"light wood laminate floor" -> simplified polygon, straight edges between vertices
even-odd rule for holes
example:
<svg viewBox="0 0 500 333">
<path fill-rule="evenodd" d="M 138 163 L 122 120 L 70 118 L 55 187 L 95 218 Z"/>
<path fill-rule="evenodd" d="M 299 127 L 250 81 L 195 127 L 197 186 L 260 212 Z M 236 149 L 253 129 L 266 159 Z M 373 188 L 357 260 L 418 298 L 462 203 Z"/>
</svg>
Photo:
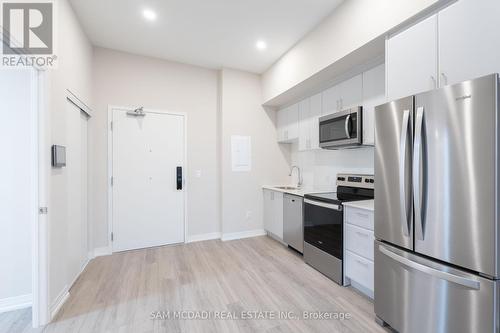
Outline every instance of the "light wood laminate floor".
<svg viewBox="0 0 500 333">
<path fill-rule="evenodd" d="M 70 291 L 70 296 L 52 323 L 45 328 L 43 332 L 204 332 L 266 332 L 270 333 L 291 332 L 387 332 L 375 323 L 372 303 L 352 289 L 339 286 L 303 262 L 302 257 L 267 236 L 224 242 L 217 240 L 139 250 L 120 253 L 92 260 Z M 151 319 L 151 313 L 158 311 L 184 311 L 207 311 L 213 317 L 217 313 L 240 316 L 242 311 L 268 311 L 267 316 L 277 316 L 278 311 L 292 312 L 294 319 L 211 319 L 207 320 Z M 331 313 L 348 313 L 352 318 L 343 320 L 328 319 L 318 320 L 306 320 L 302 318 L 303 311 L 321 311 Z M 26 325 L 20 318 L 14 328 L 26 332 Z M 0 318 L 0 330 L 10 326 L 4 316 Z M 207 312 L 185 312 L 186 315 L 207 315 Z M 248 315 L 253 314 L 266 315 L 264 312 L 243 312 Z M 30 317 L 25 309 L 24 320 Z"/>
</svg>

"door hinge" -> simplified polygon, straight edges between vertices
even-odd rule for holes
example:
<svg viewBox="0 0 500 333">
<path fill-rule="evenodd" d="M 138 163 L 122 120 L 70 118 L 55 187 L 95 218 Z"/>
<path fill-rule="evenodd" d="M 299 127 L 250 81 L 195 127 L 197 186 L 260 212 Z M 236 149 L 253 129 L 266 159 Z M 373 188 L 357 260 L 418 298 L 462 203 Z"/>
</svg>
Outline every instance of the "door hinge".
<svg viewBox="0 0 500 333">
<path fill-rule="evenodd" d="M 110 128 L 112 132 L 113 130 L 113 121 L 110 122 Z"/>
<path fill-rule="evenodd" d="M 39 210 L 38 211 L 40 215 L 44 215 L 48 214 L 48 207 L 39 207 Z"/>
<path fill-rule="evenodd" d="M 112 231 L 111 236 L 111 241 L 114 241 L 114 234 Z"/>
<path fill-rule="evenodd" d="M 114 184 L 114 178 L 115 177 L 111 176 L 111 186 L 115 185 Z"/>
</svg>

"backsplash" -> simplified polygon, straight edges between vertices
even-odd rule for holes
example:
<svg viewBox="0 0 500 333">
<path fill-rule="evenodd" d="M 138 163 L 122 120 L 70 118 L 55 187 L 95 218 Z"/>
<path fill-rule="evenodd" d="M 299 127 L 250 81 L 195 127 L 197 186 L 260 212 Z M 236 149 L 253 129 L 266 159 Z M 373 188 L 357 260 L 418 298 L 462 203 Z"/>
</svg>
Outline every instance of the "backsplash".
<svg viewBox="0 0 500 333">
<path fill-rule="evenodd" d="M 293 143 L 290 147 L 291 157 L 291 165 L 296 165 L 301 168 L 304 187 L 310 187 L 330 189 L 335 188 L 336 184 L 336 175 L 339 173 L 349 173 L 374 174 L 374 147 L 366 147 L 353 149 L 335 150 L 328 150 L 298 151 L 298 145 Z M 294 171 L 294 175 L 290 182 L 296 183 L 296 175 Z"/>
</svg>

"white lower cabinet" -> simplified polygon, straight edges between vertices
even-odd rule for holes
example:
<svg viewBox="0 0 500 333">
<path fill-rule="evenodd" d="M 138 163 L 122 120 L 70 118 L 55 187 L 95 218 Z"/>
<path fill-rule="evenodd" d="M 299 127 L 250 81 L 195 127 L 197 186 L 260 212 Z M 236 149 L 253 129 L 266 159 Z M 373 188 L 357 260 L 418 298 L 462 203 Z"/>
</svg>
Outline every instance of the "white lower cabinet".
<svg viewBox="0 0 500 333">
<path fill-rule="evenodd" d="M 283 241 L 283 194 L 284 193 L 267 189 L 263 189 L 264 201 L 264 215 L 263 217 L 265 230 L 270 233 L 275 237 Z"/>
<path fill-rule="evenodd" d="M 344 278 L 346 286 L 350 284 L 357 289 L 373 299 L 374 283 L 374 245 L 373 216 L 374 214 L 372 210 L 363 209 L 347 206 L 345 206 L 344 215 Z"/>
<path fill-rule="evenodd" d="M 346 236 L 345 243 L 346 249 L 355 252 L 364 257 L 370 260 L 374 261 L 374 248 L 373 244 L 374 238 L 374 232 L 354 225 L 346 224 Z"/>
<path fill-rule="evenodd" d="M 374 282 L 374 260 L 369 260 L 352 252 L 347 249 L 345 259 L 345 271 L 346 276 L 351 280 L 351 284 L 355 283 L 359 286 L 364 287 L 364 288 L 357 287 L 368 296 L 373 298 Z"/>
</svg>

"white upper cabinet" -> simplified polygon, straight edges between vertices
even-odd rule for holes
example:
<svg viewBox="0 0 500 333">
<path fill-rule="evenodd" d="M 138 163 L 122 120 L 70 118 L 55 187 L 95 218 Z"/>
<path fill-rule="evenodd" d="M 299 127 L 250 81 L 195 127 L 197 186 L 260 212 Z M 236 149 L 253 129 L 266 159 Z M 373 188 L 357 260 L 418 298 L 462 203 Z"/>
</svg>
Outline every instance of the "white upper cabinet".
<svg viewBox="0 0 500 333">
<path fill-rule="evenodd" d="M 362 100 L 362 75 L 357 75 L 334 86 L 326 90 L 322 94 L 322 115 L 326 115 L 347 109 L 361 104 Z"/>
<path fill-rule="evenodd" d="M 325 115 L 341 111 L 340 98 L 341 100 L 340 93 L 340 89 L 339 85 L 336 85 L 322 92 L 322 104 L 323 108 L 322 111 L 322 115 Z"/>
<path fill-rule="evenodd" d="M 500 0 L 461 0 L 446 8 L 439 13 L 439 45 L 440 67 L 440 86 L 457 83 L 493 73 L 500 73 L 500 44 L 498 38 L 498 25 L 500 17 Z"/>
<path fill-rule="evenodd" d="M 364 111 L 363 114 L 363 144 L 370 145 L 374 145 L 374 131 L 373 110 L 375 106 L 385 102 L 385 66 L 381 65 L 363 73 L 355 76 L 336 85 L 320 93 L 305 99 L 298 103 L 277 112 L 278 142 L 283 143 L 295 142 L 298 138 L 298 150 L 301 151 L 319 149 L 319 117 L 357 106 L 363 106 Z"/>
<path fill-rule="evenodd" d="M 363 73 L 363 144 L 368 145 L 374 145 L 374 108 L 378 105 L 384 104 L 386 102 L 385 89 L 385 65 L 381 65 Z"/>
<path fill-rule="evenodd" d="M 311 130 L 310 139 L 310 149 L 319 149 L 319 118 L 322 114 L 322 97 L 321 93 L 315 95 L 310 98 L 310 132 Z"/>
<path fill-rule="evenodd" d="M 317 94 L 300 102 L 299 105 L 299 145 L 298 149 L 301 151 L 315 149 L 319 149 L 319 128 L 318 124 L 321 113 L 322 105 L 322 98 L 321 94 Z"/>
<path fill-rule="evenodd" d="M 360 74 L 349 79 L 339 84 L 340 96 L 340 105 L 341 111 L 352 107 L 358 106 L 362 104 L 362 99 L 363 91 L 362 93 L 363 86 L 362 75 Z"/>
<path fill-rule="evenodd" d="M 387 70 L 387 90 L 388 99 L 392 100 L 429 90 L 437 87 L 437 75 L 438 71 L 437 54 L 437 15 L 434 15 L 388 39 L 387 44 L 386 56 Z"/>
<path fill-rule="evenodd" d="M 298 103 L 299 105 L 299 145 L 298 149 L 301 151 L 310 149 L 310 130 L 311 132 L 310 125 L 311 121 L 310 120 L 310 97 Z"/>
<path fill-rule="evenodd" d="M 288 143 L 298 139 L 299 133 L 299 127 L 298 122 L 299 116 L 298 111 L 299 107 L 297 103 L 293 105 L 288 107 L 277 112 L 278 141 L 282 143 Z"/>
</svg>

